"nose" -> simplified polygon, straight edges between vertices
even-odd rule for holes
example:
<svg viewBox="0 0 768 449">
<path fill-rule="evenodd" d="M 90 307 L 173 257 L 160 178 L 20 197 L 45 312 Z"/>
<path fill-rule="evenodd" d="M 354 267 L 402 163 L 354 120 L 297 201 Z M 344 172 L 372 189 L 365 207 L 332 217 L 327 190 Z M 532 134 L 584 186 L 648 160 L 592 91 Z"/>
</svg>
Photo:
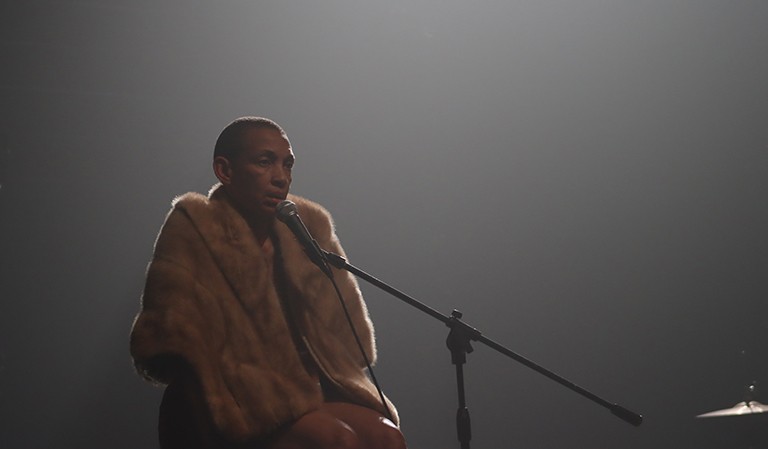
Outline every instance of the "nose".
<svg viewBox="0 0 768 449">
<path fill-rule="evenodd" d="M 290 170 L 280 165 L 276 165 L 272 173 L 272 184 L 279 187 L 283 187 L 290 182 Z"/>
</svg>

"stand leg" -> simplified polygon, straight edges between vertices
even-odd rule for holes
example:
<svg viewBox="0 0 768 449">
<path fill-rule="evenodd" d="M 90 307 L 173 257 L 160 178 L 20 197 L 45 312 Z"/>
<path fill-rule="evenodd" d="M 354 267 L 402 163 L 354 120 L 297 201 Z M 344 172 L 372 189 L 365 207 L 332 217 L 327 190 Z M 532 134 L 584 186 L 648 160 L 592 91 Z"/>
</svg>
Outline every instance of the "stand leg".
<svg viewBox="0 0 768 449">
<path fill-rule="evenodd" d="M 470 344 L 470 338 L 460 325 L 456 325 L 461 317 L 461 312 L 454 310 L 448 324 L 451 329 L 447 339 L 447 346 L 451 350 L 452 362 L 456 368 L 456 374 L 458 394 L 458 408 L 456 418 L 457 432 L 461 449 L 470 449 L 471 431 L 471 424 L 469 411 L 466 405 L 464 376 L 463 371 L 463 366 L 466 361 L 466 354 L 473 350 Z"/>
<path fill-rule="evenodd" d="M 456 422 L 458 438 L 462 449 L 470 449 L 469 441 L 471 440 L 471 426 L 469 410 L 466 406 L 464 387 L 463 370 L 463 365 L 457 363 L 456 367 L 456 371 L 458 390 L 459 405 L 456 417 Z"/>
</svg>

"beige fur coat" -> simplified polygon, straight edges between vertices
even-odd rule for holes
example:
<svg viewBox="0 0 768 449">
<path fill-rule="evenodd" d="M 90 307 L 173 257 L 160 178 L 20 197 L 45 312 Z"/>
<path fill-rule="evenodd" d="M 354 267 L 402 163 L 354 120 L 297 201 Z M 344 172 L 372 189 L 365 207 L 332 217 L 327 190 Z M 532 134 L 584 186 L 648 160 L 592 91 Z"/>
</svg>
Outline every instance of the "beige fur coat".
<svg viewBox="0 0 768 449">
<path fill-rule="evenodd" d="M 168 378 L 158 361 L 167 356 L 181 357 L 190 365 L 199 378 L 205 400 L 216 429 L 231 441 L 245 441 L 267 435 L 282 425 L 316 408 L 324 401 L 318 382 L 308 374 L 296 350 L 266 258 L 244 219 L 232 206 L 221 186 L 214 186 L 208 197 L 190 192 L 175 200 L 157 239 L 153 258 L 148 268 L 141 309 L 134 323 L 131 336 L 131 351 L 137 370 L 149 379 L 162 383 Z M 324 374 L 353 402 L 385 413 L 375 388 L 366 375 L 364 361 L 355 342 L 330 281 L 309 260 L 287 226 L 276 221 L 274 232 L 275 244 L 282 256 L 288 295 L 298 329 L 313 359 Z M 334 274 L 370 362 L 376 358 L 372 325 L 355 279 L 349 273 L 334 269 Z M 291 195 L 306 226 L 322 248 L 343 255 L 330 215 L 316 203 Z M 396 409 L 389 403 L 389 407 L 397 421 Z"/>
</svg>

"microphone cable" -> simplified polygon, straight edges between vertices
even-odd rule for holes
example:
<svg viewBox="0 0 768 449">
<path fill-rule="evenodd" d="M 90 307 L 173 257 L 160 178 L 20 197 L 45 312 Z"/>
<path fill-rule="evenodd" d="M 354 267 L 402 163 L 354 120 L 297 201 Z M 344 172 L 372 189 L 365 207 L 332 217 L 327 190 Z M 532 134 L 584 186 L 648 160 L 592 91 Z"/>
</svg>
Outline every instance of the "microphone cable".
<svg viewBox="0 0 768 449">
<path fill-rule="evenodd" d="M 357 346 L 365 362 L 367 370 L 374 385 L 375 386 L 380 399 L 389 420 L 395 422 L 391 411 L 387 403 L 370 361 L 365 351 L 350 315 L 342 294 L 333 276 L 327 276 L 333 286 L 344 313 L 345 317 L 354 337 Z M 327 267 L 327 261 L 324 261 Z"/>
<path fill-rule="evenodd" d="M 289 200 L 283 200 L 276 206 L 276 218 L 286 224 L 303 248 L 310 261 L 316 265 L 331 282 L 333 286 L 357 346 L 364 360 L 371 379 L 378 393 L 379 397 L 389 419 L 394 421 L 392 412 L 388 406 L 371 364 L 355 328 L 342 294 L 334 278 L 333 273 L 324 252 L 304 224 L 299 216 L 296 204 Z"/>
</svg>

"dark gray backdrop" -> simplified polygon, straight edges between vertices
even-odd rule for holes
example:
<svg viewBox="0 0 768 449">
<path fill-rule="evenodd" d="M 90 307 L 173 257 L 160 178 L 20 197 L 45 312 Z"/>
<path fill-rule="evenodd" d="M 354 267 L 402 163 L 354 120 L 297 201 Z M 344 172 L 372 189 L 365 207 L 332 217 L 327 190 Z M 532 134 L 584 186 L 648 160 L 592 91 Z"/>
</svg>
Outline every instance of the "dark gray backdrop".
<svg viewBox="0 0 768 449">
<path fill-rule="evenodd" d="M 213 143 L 222 126 L 240 115 L 267 115 L 286 127 L 298 158 L 293 191 L 321 202 L 332 211 L 351 261 L 446 313 L 457 307 L 490 337 L 603 396 L 645 414 L 646 424 L 634 429 L 601 408 L 481 345 L 470 355 L 466 381 L 474 431 L 473 448 L 723 447 L 732 437 L 693 416 L 738 403 L 749 380 L 768 383 L 765 315 L 768 211 L 768 3 L 761 0 L 585 0 L 321 2 L 191 1 L 7 1 L 0 2 L 0 390 L 0 445 L 4 448 L 152 448 L 159 393 L 132 373 L 127 340 L 154 237 L 173 196 L 189 190 L 204 191 L 215 181 L 209 170 Z M 404 431 L 415 449 L 455 448 L 455 385 L 442 324 L 363 284 L 378 333 L 381 360 L 376 373 L 401 411 Z"/>
</svg>

